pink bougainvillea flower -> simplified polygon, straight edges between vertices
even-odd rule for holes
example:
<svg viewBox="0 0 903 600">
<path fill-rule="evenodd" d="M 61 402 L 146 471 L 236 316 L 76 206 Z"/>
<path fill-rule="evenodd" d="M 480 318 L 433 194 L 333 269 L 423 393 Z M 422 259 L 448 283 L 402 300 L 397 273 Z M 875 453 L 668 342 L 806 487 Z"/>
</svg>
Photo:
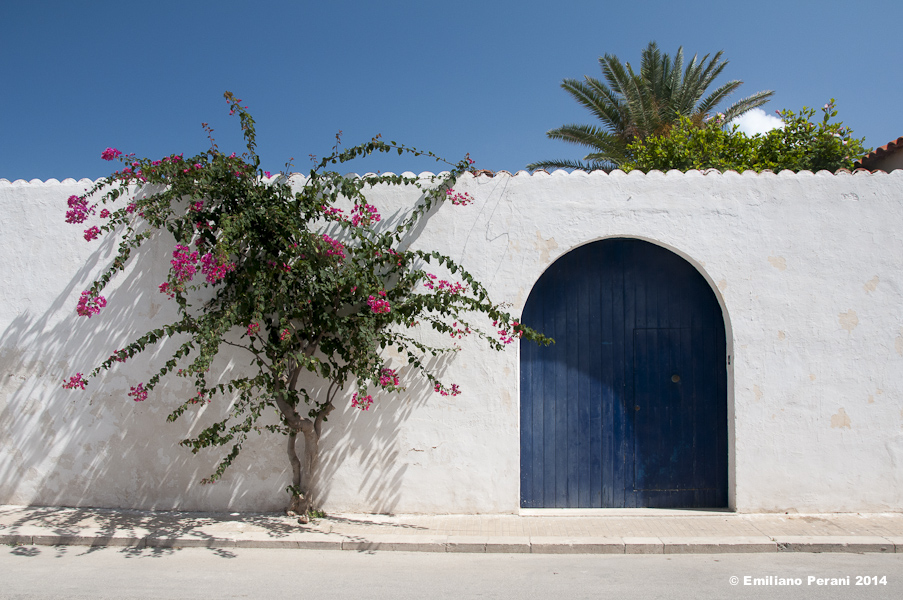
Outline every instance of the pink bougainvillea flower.
<svg viewBox="0 0 903 600">
<path fill-rule="evenodd" d="M 322 234 L 322 238 L 328 245 L 326 252 L 327 256 L 337 256 L 341 259 L 345 259 L 345 248 L 343 244 L 337 240 L 336 240 L 325 234 Z"/>
<path fill-rule="evenodd" d="M 386 300 L 369 295 L 368 300 L 368 304 L 374 314 L 380 314 L 389 313 L 391 310 L 391 304 Z M 385 297 L 385 293 L 384 291 L 379 294 Z"/>
<path fill-rule="evenodd" d="M 146 400 L 148 393 L 148 391 L 144 388 L 143 383 L 140 383 L 136 386 L 130 388 L 130 392 L 128 396 L 133 398 L 135 402 L 140 402 Z"/>
<path fill-rule="evenodd" d="M 364 411 L 369 410 L 369 409 L 373 402 L 373 399 L 371 395 L 362 396 L 357 393 L 355 393 L 352 398 L 352 408 L 358 408 Z"/>
<path fill-rule="evenodd" d="M 284 341 L 290 337 L 290 333 L 289 329 L 285 329 L 284 328 L 280 334 L 280 341 Z"/>
<path fill-rule="evenodd" d="M 205 396 L 202 392 L 198 392 L 196 396 L 188 400 L 189 403 L 194 404 L 209 403 L 213 401 Z"/>
<path fill-rule="evenodd" d="M 207 283 L 215 283 L 224 278 L 228 272 L 234 271 L 235 267 L 235 263 L 220 262 L 212 252 L 201 256 L 201 271 L 206 277 Z"/>
<path fill-rule="evenodd" d="M 93 226 L 84 232 L 84 239 L 87 241 L 91 241 L 97 238 L 100 234 L 100 230 L 97 226 Z"/>
<path fill-rule="evenodd" d="M 191 252 L 188 246 L 177 244 L 173 254 L 173 259 L 171 262 L 173 272 L 176 276 L 177 281 L 181 283 L 186 281 L 190 281 L 197 272 L 197 268 L 196 263 L 198 259 L 198 251 Z"/>
<path fill-rule="evenodd" d="M 107 149 L 102 152 L 102 159 L 107 161 L 111 161 L 117 158 L 122 155 L 122 152 L 117 149 L 108 147 Z"/>
<path fill-rule="evenodd" d="M 379 384 L 383 387 L 396 387 L 400 384 L 396 373 L 394 369 L 385 368 L 381 370 Z"/>
<path fill-rule="evenodd" d="M 523 335 L 523 330 L 519 328 L 520 324 L 518 321 L 514 321 L 511 326 L 511 330 L 503 329 L 498 330 L 498 334 L 502 343 L 509 344 L 513 342 L 515 338 L 521 338 Z M 493 324 L 495 327 L 496 323 L 494 320 Z"/>
<path fill-rule="evenodd" d="M 433 290 L 438 287 L 438 291 L 444 291 L 452 295 L 458 295 L 467 291 L 467 287 L 459 282 L 452 282 L 445 280 L 437 280 L 437 276 L 432 274 L 426 274 L 429 279 L 424 279 L 423 285 L 427 288 Z"/>
<path fill-rule="evenodd" d="M 457 384 L 452 384 L 450 390 L 446 389 L 445 387 L 438 383 L 436 383 L 434 387 L 434 391 L 441 394 L 443 396 L 456 396 L 460 394 L 460 389 Z"/>
<path fill-rule="evenodd" d="M 82 373 L 78 372 L 75 376 L 70 377 L 68 381 L 64 380 L 62 387 L 68 389 L 76 389 L 74 388 L 84 389 L 87 384 L 87 382 L 82 379 Z"/>
<path fill-rule="evenodd" d="M 271 173 L 268 171 L 264 171 L 264 173 L 265 177 L 269 178 L 271 177 Z"/>
<path fill-rule="evenodd" d="M 74 195 L 69 197 L 67 202 L 69 209 L 66 213 L 66 223 L 76 224 L 84 222 L 88 218 L 89 214 L 93 213 L 95 206 L 88 207 L 87 203 L 87 199 Z"/>
<path fill-rule="evenodd" d="M 260 327 L 259 323 L 255 322 L 250 324 L 247 329 L 247 335 L 253 335 L 259 332 L 260 328 Z"/>
<path fill-rule="evenodd" d="M 458 193 L 451 189 L 446 190 L 447 199 L 451 201 L 453 205 L 462 205 L 460 206 L 471 204 L 473 201 L 472 197 L 466 192 L 464 193 Z"/>
<path fill-rule="evenodd" d="M 331 217 L 335 217 L 336 219 L 342 221 L 347 221 L 347 217 L 343 214 L 343 210 L 338 208 L 333 207 L 329 207 L 325 206 L 321 206 L 321 210 L 327 215 Z"/>
<path fill-rule="evenodd" d="M 351 221 L 352 225 L 356 227 L 362 224 L 368 225 L 374 222 L 379 222 L 381 217 L 374 206 L 367 204 L 357 204 L 352 211 L 352 217 Z"/>
<path fill-rule="evenodd" d="M 100 309 L 106 306 L 106 299 L 102 296 L 94 296 L 91 291 L 86 290 L 81 293 L 77 306 L 77 314 L 80 316 L 85 316 L 89 318 L 93 315 L 99 313 Z"/>
</svg>

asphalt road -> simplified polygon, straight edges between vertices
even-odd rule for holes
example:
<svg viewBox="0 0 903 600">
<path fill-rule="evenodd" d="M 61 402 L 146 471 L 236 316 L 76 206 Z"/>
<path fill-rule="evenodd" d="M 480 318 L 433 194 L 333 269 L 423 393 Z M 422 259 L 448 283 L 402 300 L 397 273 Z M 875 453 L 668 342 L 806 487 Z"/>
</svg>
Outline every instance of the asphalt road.
<svg viewBox="0 0 903 600">
<path fill-rule="evenodd" d="M 405 599 L 527 598 L 532 599 L 667 598 L 671 600 L 742 598 L 896 599 L 903 597 L 903 554 L 823 554 L 793 553 L 648 556 L 602 555 L 454 554 L 246 549 L 147 549 L 27 546 L 0 547 L 0 599 L 148 599 L 327 598 Z M 818 585 L 808 577 L 850 579 L 850 585 Z M 789 581 L 790 585 L 778 585 L 778 577 Z M 764 585 L 750 585 L 755 578 Z"/>
</svg>

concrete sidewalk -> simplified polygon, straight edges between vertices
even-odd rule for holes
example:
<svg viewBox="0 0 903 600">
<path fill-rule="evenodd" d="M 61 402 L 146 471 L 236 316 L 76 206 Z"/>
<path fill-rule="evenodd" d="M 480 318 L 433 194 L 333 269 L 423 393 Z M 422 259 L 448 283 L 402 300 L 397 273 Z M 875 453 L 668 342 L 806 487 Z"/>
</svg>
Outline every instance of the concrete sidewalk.
<svg viewBox="0 0 903 600">
<path fill-rule="evenodd" d="M 739 514 L 728 512 L 681 510 L 532 511 L 521 515 L 389 515 L 335 514 L 302 526 L 295 519 L 279 514 L 238 514 L 0 506 L 0 543 L 10 545 L 72 545 L 153 548 L 203 547 L 218 548 L 238 547 L 449 552 L 584 553 L 645 554 L 771 552 L 850 552 L 903 553 L 903 513 L 863 514 Z"/>
</svg>

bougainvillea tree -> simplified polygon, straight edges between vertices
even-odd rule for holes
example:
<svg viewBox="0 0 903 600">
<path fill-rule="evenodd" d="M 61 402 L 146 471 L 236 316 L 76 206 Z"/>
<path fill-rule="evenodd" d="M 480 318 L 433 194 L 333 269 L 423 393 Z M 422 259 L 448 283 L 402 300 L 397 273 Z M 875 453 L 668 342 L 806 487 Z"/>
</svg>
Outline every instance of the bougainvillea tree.
<svg viewBox="0 0 903 600">
<path fill-rule="evenodd" d="M 193 396 L 177 399 L 168 418 L 171 422 L 200 405 L 222 401 L 226 416 L 181 443 L 196 453 L 205 447 L 225 446 L 224 456 L 203 483 L 215 483 L 237 457 L 248 435 L 257 432 L 285 435 L 292 476 L 289 510 L 303 515 L 314 508 L 320 440 L 324 424 L 346 389 L 353 407 L 365 411 L 373 404 L 373 391 L 404 391 L 402 378 L 422 377 L 437 394 L 448 395 L 463 393 L 459 383 L 442 382 L 425 359 L 457 348 L 424 342 L 417 328 L 429 327 L 454 339 L 473 334 L 498 351 L 518 337 L 546 344 L 550 340 L 516 322 L 467 271 L 444 254 L 409 248 L 409 235 L 426 213 L 443 201 L 465 207 L 472 199 L 451 187 L 472 162 L 468 157 L 428 180 L 391 174 L 343 176 L 329 167 L 378 152 L 435 156 L 378 139 L 334 153 L 318 162 L 300 188 L 291 186 L 286 173 L 274 178 L 261 169 L 256 150 L 254 120 L 238 98 L 226 92 L 231 114 L 239 117 L 247 149 L 241 156 L 220 152 L 212 139 L 209 151 L 189 158 L 175 154 L 153 161 L 108 148 L 101 157 L 122 162 L 124 167 L 98 182 L 83 195 L 69 197 L 66 221 L 77 224 L 100 220 L 83 231 L 86 240 L 115 235 L 119 251 L 109 266 L 80 298 L 75 311 L 81 316 L 102 318 L 107 301 L 102 290 L 132 260 L 150 259 L 140 246 L 155 238 L 174 243 L 167 280 L 159 283 L 159 292 L 177 306 L 177 320 L 153 329 L 113 353 L 87 376 L 77 373 L 64 382 L 64 387 L 84 389 L 90 378 L 168 339 L 175 343 L 173 356 L 147 381 L 135 382 L 129 395 L 133 401 L 174 401 L 164 385 L 170 377 L 185 377 L 194 384 Z M 384 220 L 366 195 L 376 185 L 419 187 L 419 198 L 406 214 Z M 247 375 L 232 377 L 221 366 L 223 356 L 242 357 L 252 366 Z M 388 347 L 407 359 L 403 368 L 391 367 L 385 357 Z M 261 418 L 274 410 L 279 420 Z"/>
</svg>

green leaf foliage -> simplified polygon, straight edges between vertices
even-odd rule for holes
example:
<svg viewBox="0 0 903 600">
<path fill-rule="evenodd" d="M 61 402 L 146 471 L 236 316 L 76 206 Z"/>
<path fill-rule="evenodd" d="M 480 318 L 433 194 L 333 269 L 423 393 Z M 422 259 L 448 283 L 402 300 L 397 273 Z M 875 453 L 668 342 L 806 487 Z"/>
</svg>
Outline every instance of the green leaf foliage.
<svg viewBox="0 0 903 600">
<path fill-rule="evenodd" d="M 811 122 L 816 110 L 805 107 L 798 113 L 786 110 L 778 111 L 784 123 L 782 127 L 771 130 L 763 135 L 748 136 L 738 130 L 736 125 L 725 128 L 726 115 L 719 115 L 704 124 L 698 124 L 687 118 L 682 118 L 665 133 L 634 141 L 629 147 L 634 158 L 620 166 L 623 171 L 677 170 L 708 169 L 743 171 L 808 171 L 852 169 L 856 160 L 869 151 L 863 146 L 864 138 L 853 138 L 851 129 L 831 120 L 838 116 L 833 99 L 822 108 L 822 119 L 818 122 Z"/>
</svg>

